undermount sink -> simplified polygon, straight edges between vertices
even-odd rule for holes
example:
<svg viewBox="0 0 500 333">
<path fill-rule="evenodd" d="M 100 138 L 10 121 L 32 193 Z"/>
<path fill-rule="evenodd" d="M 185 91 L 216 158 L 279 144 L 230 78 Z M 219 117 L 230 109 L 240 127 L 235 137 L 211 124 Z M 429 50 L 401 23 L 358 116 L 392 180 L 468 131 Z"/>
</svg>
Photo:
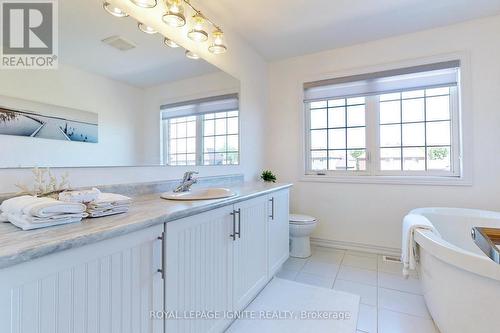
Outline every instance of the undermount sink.
<svg viewBox="0 0 500 333">
<path fill-rule="evenodd" d="M 186 201 L 195 200 L 203 200 L 218 199 L 230 197 L 236 195 L 232 190 L 225 188 L 207 188 L 203 189 L 195 189 L 185 192 L 167 192 L 162 194 L 161 197 L 165 199 L 172 200 Z"/>
</svg>

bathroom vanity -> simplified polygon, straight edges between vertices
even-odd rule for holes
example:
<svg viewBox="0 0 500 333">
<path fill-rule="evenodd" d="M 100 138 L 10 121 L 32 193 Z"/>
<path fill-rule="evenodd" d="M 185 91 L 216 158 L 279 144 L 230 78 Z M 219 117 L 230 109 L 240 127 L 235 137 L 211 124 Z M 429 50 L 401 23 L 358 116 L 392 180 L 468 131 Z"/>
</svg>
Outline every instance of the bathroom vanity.
<svg viewBox="0 0 500 333">
<path fill-rule="evenodd" d="M 0 224 L 0 332 L 132 332 L 221 332 L 233 321 L 227 313 L 244 309 L 274 275 L 288 257 L 288 239 L 289 185 L 270 185 L 259 183 L 245 183 L 231 188 L 238 194 L 227 199 L 215 200 L 178 202 L 161 199 L 157 193 L 136 197 L 128 214 L 83 221 L 83 223 L 23 232 L 8 224 Z M 218 311 L 215 319 L 197 318 L 193 311 Z"/>
</svg>

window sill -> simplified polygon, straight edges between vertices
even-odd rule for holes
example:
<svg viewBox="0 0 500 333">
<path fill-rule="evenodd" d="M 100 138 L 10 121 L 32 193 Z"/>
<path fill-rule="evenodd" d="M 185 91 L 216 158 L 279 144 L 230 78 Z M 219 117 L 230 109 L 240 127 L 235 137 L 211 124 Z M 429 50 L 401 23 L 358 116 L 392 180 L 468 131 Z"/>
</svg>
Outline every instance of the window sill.
<svg viewBox="0 0 500 333">
<path fill-rule="evenodd" d="M 299 180 L 302 182 L 313 182 L 336 183 L 368 184 L 383 184 L 406 185 L 422 185 L 445 186 L 472 186 L 472 182 L 469 180 L 462 177 L 427 176 L 400 176 L 362 175 L 342 176 L 320 175 L 305 175 Z"/>
</svg>

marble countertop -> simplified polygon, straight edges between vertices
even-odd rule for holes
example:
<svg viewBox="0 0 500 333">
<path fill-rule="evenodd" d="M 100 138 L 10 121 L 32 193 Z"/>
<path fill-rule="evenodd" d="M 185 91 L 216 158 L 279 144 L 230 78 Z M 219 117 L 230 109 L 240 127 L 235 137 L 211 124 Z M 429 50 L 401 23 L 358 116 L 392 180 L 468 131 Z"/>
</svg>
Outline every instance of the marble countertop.
<svg viewBox="0 0 500 333">
<path fill-rule="evenodd" d="M 215 200 L 193 201 L 171 201 L 160 198 L 159 193 L 135 197 L 128 213 L 105 217 L 84 220 L 80 223 L 51 227 L 28 231 L 24 231 L 8 223 L 0 223 L 0 269 L 24 262 L 56 252 L 89 244 L 129 233 L 155 225 L 179 219 L 276 191 L 290 187 L 292 184 L 268 184 L 254 182 L 256 183 L 244 183 L 234 186 L 228 186 L 238 195 L 228 198 Z"/>
</svg>

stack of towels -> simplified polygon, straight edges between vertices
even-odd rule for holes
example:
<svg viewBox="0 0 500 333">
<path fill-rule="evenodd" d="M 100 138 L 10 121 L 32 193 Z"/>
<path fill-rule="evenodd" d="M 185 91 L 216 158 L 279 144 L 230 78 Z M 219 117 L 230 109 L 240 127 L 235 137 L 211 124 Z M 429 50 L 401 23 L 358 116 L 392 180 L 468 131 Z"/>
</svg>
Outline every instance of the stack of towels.
<svg viewBox="0 0 500 333">
<path fill-rule="evenodd" d="M 110 193 L 103 193 L 95 188 L 91 190 L 62 192 L 59 196 L 59 200 L 71 203 L 82 203 L 86 205 L 86 212 L 89 217 L 100 217 L 128 212 L 132 201 L 131 198 L 118 194 Z"/>
<path fill-rule="evenodd" d="M 88 216 L 85 205 L 81 203 L 64 202 L 50 198 L 41 198 L 33 196 L 26 195 L 4 200 L 0 206 L 0 221 L 9 222 L 24 230 L 28 230 L 57 225 L 80 222 L 84 218 Z"/>
<path fill-rule="evenodd" d="M 59 194 L 59 200 L 46 197 L 42 198 L 28 195 L 20 196 L 3 201 L 0 207 L 0 222 L 9 222 L 18 227 L 24 230 L 28 230 L 71 223 L 81 222 L 82 219 L 88 217 L 100 217 L 128 212 L 132 201 L 131 198 L 122 195 L 110 193 L 103 193 L 95 188 L 91 190 L 79 191 L 67 191 Z"/>
</svg>

